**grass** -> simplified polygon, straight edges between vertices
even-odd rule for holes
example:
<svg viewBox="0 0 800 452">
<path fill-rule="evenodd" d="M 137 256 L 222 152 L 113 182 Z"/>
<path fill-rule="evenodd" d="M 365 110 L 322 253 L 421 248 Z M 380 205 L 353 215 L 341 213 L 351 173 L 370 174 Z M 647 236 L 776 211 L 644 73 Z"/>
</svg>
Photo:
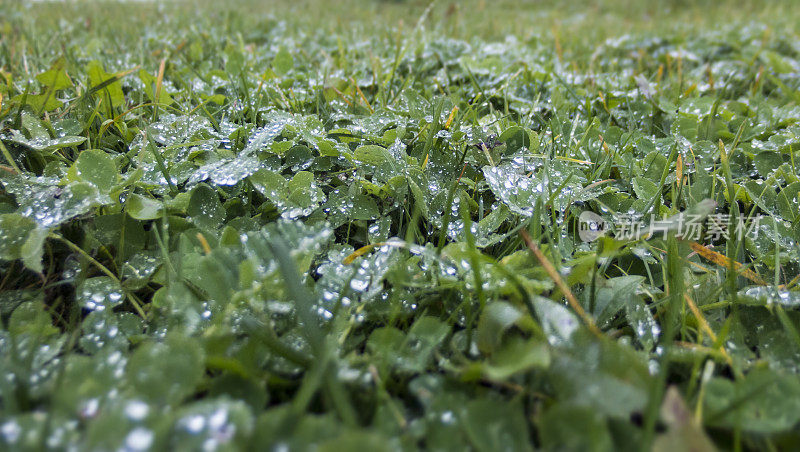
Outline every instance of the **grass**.
<svg viewBox="0 0 800 452">
<path fill-rule="evenodd" d="M 791 449 L 800 442 L 800 291 L 800 171 L 798 12 L 791 2 L 439 2 L 349 0 L 330 5 L 312 0 L 264 4 L 242 0 L 221 6 L 213 2 L 25 2 L 0 5 L 0 369 L 0 441 L 8 449 L 356 449 Z M 610 227 L 595 241 L 582 240 L 580 214 L 594 211 Z M 656 230 L 630 231 L 640 221 Z"/>
</svg>

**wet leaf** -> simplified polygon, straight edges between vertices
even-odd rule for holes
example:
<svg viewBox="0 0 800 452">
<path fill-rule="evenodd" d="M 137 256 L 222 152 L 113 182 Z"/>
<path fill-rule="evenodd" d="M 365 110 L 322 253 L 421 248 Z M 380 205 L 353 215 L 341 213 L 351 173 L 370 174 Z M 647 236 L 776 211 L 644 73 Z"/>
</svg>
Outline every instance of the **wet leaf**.
<svg viewBox="0 0 800 452">
<path fill-rule="evenodd" d="M 210 230 L 216 230 L 221 224 L 225 216 L 225 211 L 219 200 L 217 193 L 210 187 L 204 184 L 199 184 L 192 192 L 187 211 L 187 214 L 198 227 Z"/>
<path fill-rule="evenodd" d="M 71 171 L 78 180 L 88 182 L 96 186 L 101 193 L 108 193 L 117 182 L 119 176 L 113 160 L 106 152 L 99 150 L 88 150 L 81 152 L 70 171 Z"/>
<path fill-rule="evenodd" d="M 171 335 L 162 343 L 149 342 L 142 345 L 132 354 L 125 371 L 126 379 L 137 393 L 145 397 L 151 402 L 163 404 L 173 404 L 179 402 L 185 397 L 193 393 L 203 377 L 204 363 L 203 351 L 197 343 L 179 335 Z"/>
<path fill-rule="evenodd" d="M 0 214 L 0 259 L 9 260 L 22 259 L 25 265 L 33 271 L 42 272 L 42 247 L 48 232 L 31 219 L 17 214 Z"/>
<path fill-rule="evenodd" d="M 800 409 L 798 405 L 800 390 L 800 380 L 794 375 L 784 375 L 764 369 L 752 371 L 744 380 L 736 382 L 716 377 L 708 383 L 704 410 L 705 422 L 713 426 L 722 426 L 735 427 L 751 432 L 766 433 L 786 430 L 800 422 Z"/>
<path fill-rule="evenodd" d="M 162 217 L 162 211 L 163 207 L 161 203 L 153 199 L 135 193 L 130 195 L 126 202 L 126 212 L 133 218 L 139 220 L 150 220 Z"/>
</svg>

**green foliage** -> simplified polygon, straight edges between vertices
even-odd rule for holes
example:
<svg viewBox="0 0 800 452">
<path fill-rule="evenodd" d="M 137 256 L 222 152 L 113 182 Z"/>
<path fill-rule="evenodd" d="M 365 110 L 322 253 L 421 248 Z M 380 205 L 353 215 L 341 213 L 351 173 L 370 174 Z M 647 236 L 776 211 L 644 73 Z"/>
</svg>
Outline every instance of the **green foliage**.
<svg viewBox="0 0 800 452">
<path fill-rule="evenodd" d="M 241 2 L 142 3 L 3 2 L 0 6 L 0 431 L 0 448 L 12 450 L 245 450 L 249 449 L 388 450 L 637 450 L 790 449 L 800 443 L 800 171 L 797 8 L 788 1 L 764 5 L 608 2 L 601 7 L 582 2 L 393 2 Z M 683 238 L 680 212 L 751 227 L 742 234 L 714 235 L 706 223 L 699 241 Z M 578 218 L 588 209 L 611 227 L 595 242 L 582 241 Z M 622 236 L 620 218 L 651 221 L 651 214 L 665 233 Z M 321 19 L 307 12 L 311 6 L 327 12 Z"/>
</svg>

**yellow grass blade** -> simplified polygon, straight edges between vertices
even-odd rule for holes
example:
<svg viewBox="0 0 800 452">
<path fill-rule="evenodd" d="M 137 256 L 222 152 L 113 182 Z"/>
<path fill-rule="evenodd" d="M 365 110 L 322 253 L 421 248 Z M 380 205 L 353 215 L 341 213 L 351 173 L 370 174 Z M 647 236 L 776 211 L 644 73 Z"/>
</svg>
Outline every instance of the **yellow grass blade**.
<svg viewBox="0 0 800 452">
<path fill-rule="evenodd" d="M 760 285 L 767 285 L 767 283 L 757 274 L 753 271 L 744 267 L 741 263 L 735 261 L 728 257 L 695 242 L 689 242 L 689 246 L 698 254 L 710 261 L 722 267 L 729 268 L 733 267 L 736 271 L 746 278 Z"/>
<path fill-rule="evenodd" d="M 198 232 L 196 235 L 197 239 L 198 239 L 205 254 L 209 254 L 211 253 L 211 249 L 208 242 L 202 233 Z"/>
<path fill-rule="evenodd" d="M 455 115 L 458 110 L 458 106 L 454 106 L 448 117 L 446 122 L 444 126 L 445 129 L 449 130 L 450 126 L 451 126 L 454 119 Z"/>
</svg>

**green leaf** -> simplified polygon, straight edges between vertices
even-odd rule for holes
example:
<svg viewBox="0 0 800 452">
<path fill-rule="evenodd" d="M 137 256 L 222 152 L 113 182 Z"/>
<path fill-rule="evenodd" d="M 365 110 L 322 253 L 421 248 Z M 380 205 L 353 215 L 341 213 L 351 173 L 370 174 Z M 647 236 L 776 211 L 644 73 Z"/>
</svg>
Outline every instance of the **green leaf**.
<svg viewBox="0 0 800 452">
<path fill-rule="evenodd" d="M 391 327 L 378 328 L 373 332 L 368 341 L 367 345 L 383 362 L 390 369 L 395 367 L 410 371 L 422 371 L 427 365 L 430 357 L 434 350 L 449 332 L 449 326 L 432 317 L 421 317 L 414 324 L 406 337 L 401 331 Z"/>
<path fill-rule="evenodd" d="M 477 334 L 477 343 L 480 350 L 485 353 L 490 353 L 496 349 L 500 344 L 505 331 L 512 326 L 522 317 L 522 313 L 515 307 L 505 302 L 495 302 L 487 305 L 479 320 Z"/>
<path fill-rule="evenodd" d="M 300 171 L 287 183 L 288 193 L 288 199 L 294 203 L 301 206 L 306 207 L 310 206 L 313 201 L 312 185 L 314 184 L 314 174 L 307 171 Z"/>
<path fill-rule="evenodd" d="M 85 309 L 92 311 L 97 311 L 110 310 L 119 305 L 124 301 L 124 293 L 118 282 L 107 276 L 99 276 L 86 279 L 80 283 L 76 290 L 76 301 Z"/>
<path fill-rule="evenodd" d="M 126 212 L 133 218 L 139 220 L 150 220 L 160 218 L 162 215 L 163 204 L 158 201 L 148 197 L 133 193 L 128 198 L 126 202 Z"/>
<path fill-rule="evenodd" d="M 138 73 L 140 79 L 145 85 L 145 94 L 151 102 L 167 105 L 171 105 L 174 101 L 172 97 L 166 92 L 166 88 L 162 85 L 158 99 L 155 99 L 157 78 L 143 69 Z"/>
<path fill-rule="evenodd" d="M 44 122 L 37 117 L 27 112 L 23 112 L 21 116 L 21 124 L 23 129 L 27 131 L 28 135 L 33 140 L 41 140 L 50 138 L 50 134 Z"/>
<path fill-rule="evenodd" d="M 73 182 L 63 186 L 56 185 L 55 181 L 19 177 L 14 176 L 4 180 L 6 191 L 14 194 L 19 205 L 18 212 L 34 220 L 43 227 L 48 228 L 58 225 L 78 215 L 88 212 L 93 207 L 98 205 L 111 204 L 112 200 L 105 194 L 101 194 L 95 185 L 87 182 Z"/>
<path fill-rule="evenodd" d="M 793 182 L 780 191 L 777 196 L 777 202 L 780 213 L 784 218 L 794 220 L 800 216 L 800 182 Z"/>
<path fill-rule="evenodd" d="M 203 450 L 209 444 L 216 444 L 223 443 L 232 450 L 236 449 L 240 450 L 246 448 L 248 440 L 253 431 L 254 421 L 251 409 L 241 400 L 233 401 L 226 398 L 220 398 L 194 402 L 181 409 L 176 415 L 176 420 L 171 430 L 170 437 L 170 450 Z M 221 412 L 224 416 L 224 420 L 220 421 Z"/>
<path fill-rule="evenodd" d="M 499 136 L 499 141 L 505 143 L 507 147 L 507 152 L 517 152 L 523 149 L 528 150 L 535 150 L 538 146 L 538 136 L 531 130 L 518 126 L 510 126 Z"/>
<path fill-rule="evenodd" d="M 174 404 L 193 393 L 203 378 L 204 368 L 204 357 L 202 349 L 196 341 L 177 334 L 170 334 L 163 343 L 148 342 L 137 348 L 131 356 L 125 374 L 128 382 L 136 395 L 154 403 L 163 404 Z"/>
<path fill-rule="evenodd" d="M 373 353 L 377 361 L 381 362 L 385 368 L 391 369 L 396 366 L 401 366 L 405 364 L 402 353 L 404 341 L 404 336 L 401 331 L 393 327 L 380 327 L 373 330 L 368 340 L 367 345 L 368 349 Z"/>
<path fill-rule="evenodd" d="M 226 212 L 219 200 L 218 196 L 214 189 L 205 184 L 200 184 L 193 189 L 189 203 L 187 214 L 191 219 L 194 224 L 201 228 L 211 231 L 216 230 L 224 221 Z"/>
<path fill-rule="evenodd" d="M 599 283 L 600 287 L 595 296 L 595 309 L 594 314 L 598 324 L 603 325 L 607 322 L 611 321 L 620 310 L 629 305 L 635 303 L 636 293 L 637 290 L 644 280 L 643 276 L 624 276 L 607 279 Z"/>
<path fill-rule="evenodd" d="M 89 80 L 90 89 L 96 89 L 104 84 L 106 85 L 97 91 L 95 95 L 104 101 L 108 98 L 115 109 L 124 105 L 125 100 L 121 82 L 118 80 L 108 83 L 118 77 L 116 74 L 107 73 L 100 62 L 96 60 L 92 60 L 86 65 L 86 70 Z"/>
<path fill-rule="evenodd" d="M 797 425 L 800 420 L 800 378 L 796 375 L 782 374 L 767 368 L 752 370 L 745 378 L 735 382 L 721 377 L 714 378 L 707 383 L 704 411 L 705 421 L 708 425 L 720 427 L 737 428 L 748 432 L 765 433 L 785 431 Z"/>
<path fill-rule="evenodd" d="M 45 135 L 46 136 L 28 139 L 23 136 L 17 131 L 12 131 L 12 140 L 29 147 L 38 151 L 46 151 L 51 152 L 59 149 L 78 146 L 86 141 L 86 137 L 74 136 L 65 136 L 52 139 Z"/>
<path fill-rule="evenodd" d="M 695 140 L 697 137 L 699 127 L 698 126 L 698 121 L 697 117 L 689 115 L 680 112 L 671 126 L 671 130 L 672 134 L 681 136 L 689 140 Z"/>
<path fill-rule="evenodd" d="M 522 216 L 529 217 L 533 214 L 534 206 L 540 201 L 547 205 L 554 204 L 558 210 L 565 209 L 572 200 L 575 192 L 583 188 L 581 181 L 584 176 L 559 162 L 552 162 L 550 168 L 541 168 L 537 172 L 532 170 L 532 164 L 516 161 L 504 162 L 494 166 L 487 165 L 482 167 L 482 171 L 491 190 L 512 212 Z"/>
<path fill-rule="evenodd" d="M 602 414 L 592 409 L 562 403 L 558 403 L 545 411 L 538 421 L 538 431 L 542 436 L 542 443 L 545 449 L 552 450 L 595 451 L 599 452 L 614 450 L 614 444 L 607 423 Z"/>
<path fill-rule="evenodd" d="M 753 162 L 760 175 L 765 178 L 769 177 L 773 171 L 779 167 L 784 162 L 781 154 L 771 151 L 765 151 L 757 154 L 753 157 Z"/>
<path fill-rule="evenodd" d="M 652 350 L 658 340 L 661 330 L 660 325 L 656 322 L 650 309 L 645 303 L 640 296 L 634 294 L 625 298 L 625 314 L 628 321 L 637 337 L 646 350 Z"/>
<path fill-rule="evenodd" d="M 593 409 L 605 415 L 620 418 L 628 418 L 631 413 L 643 410 L 646 406 L 654 379 L 651 375 L 646 358 L 628 346 L 621 343 L 605 339 L 597 341 L 584 330 L 580 330 L 568 348 L 560 348 L 558 354 L 554 354 L 551 366 L 548 370 L 549 380 L 560 400 Z"/>
<path fill-rule="evenodd" d="M 371 197 L 363 195 L 355 195 L 352 200 L 352 208 L 349 213 L 352 219 L 357 220 L 372 220 L 379 216 L 380 212 L 378 207 L 374 200 Z"/>
<path fill-rule="evenodd" d="M 73 86 L 73 84 L 66 72 L 64 68 L 65 62 L 64 58 L 62 57 L 55 62 L 48 71 L 39 74 L 35 77 L 41 84 L 53 90 L 61 90 Z"/>
<path fill-rule="evenodd" d="M 95 149 L 81 152 L 70 171 L 76 179 L 91 183 L 98 188 L 101 193 L 109 193 L 116 184 L 119 178 L 119 175 L 113 158 L 104 151 Z"/>
<path fill-rule="evenodd" d="M 549 342 L 554 345 L 571 343 L 574 333 L 579 329 L 579 322 L 576 316 L 564 306 L 544 297 L 537 296 L 533 298 L 534 308 Z"/>
<path fill-rule="evenodd" d="M 444 339 L 450 331 L 450 326 L 433 317 L 424 316 L 420 318 L 414 323 L 409 331 L 406 342 L 406 346 L 409 353 L 413 357 L 411 365 L 417 369 L 422 369 L 427 363 L 434 350 Z"/>
<path fill-rule="evenodd" d="M 634 177 L 632 182 L 634 190 L 638 198 L 649 202 L 651 200 L 655 198 L 659 193 L 659 188 L 654 182 L 647 178 L 643 177 Z"/>
<path fill-rule="evenodd" d="M 19 104 L 25 101 L 24 105 L 30 106 L 35 111 L 42 111 L 49 112 L 57 109 L 63 106 L 63 102 L 59 101 L 52 93 L 38 94 L 29 94 L 26 96 L 21 94 L 16 96 L 11 99 L 11 103 Z"/>
<path fill-rule="evenodd" d="M 480 451 L 533 451 L 529 437 L 528 426 L 521 402 L 511 402 L 490 398 L 482 398 L 469 401 L 463 408 L 459 409 L 463 433 L 468 437 L 473 448 Z"/>
<path fill-rule="evenodd" d="M 21 303 L 13 312 L 8 321 L 8 330 L 12 335 L 19 336 L 23 334 L 29 334 L 37 338 L 41 338 L 58 334 L 59 330 L 52 324 L 53 320 L 50 314 L 46 311 L 44 303 L 40 300 Z"/>
<path fill-rule="evenodd" d="M 388 162 L 394 162 L 394 159 L 387 149 L 376 145 L 364 145 L 359 147 L 354 151 L 353 158 L 357 161 L 375 166 L 379 166 Z"/>
<path fill-rule="evenodd" d="M 36 228 L 29 233 L 27 238 L 20 249 L 20 255 L 25 266 L 34 271 L 40 273 L 43 271 L 42 260 L 44 243 L 49 233 L 48 229 L 40 228 Z"/>
<path fill-rule="evenodd" d="M 248 179 L 256 190 L 261 194 L 274 202 L 277 202 L 285 196 L 285 189 L 287 182 L 285 178 L 272 170 L 262 169 L 249 176 Z"/>
<path fill-rule="evenodd" d="M 546 369 L 551 364 L 551 358 L 550 351 L 545 343 L 518 337 L 513 337 L 506 340 L 502 346 L 496 351 L 485 365 L 483 371 L 484 375 L 493 380 L 504 380 L 519 373 L 533 369 Z"/>
<path fill-rule="evenodd" d="M 48 231 L 40 227 L 33 219 L 14 213 L 0 214 L 0 259 L 11 260 L 22 259 L 25 266 L 36 272 L 42 272 L 42 247 Z"/>
</svg>

